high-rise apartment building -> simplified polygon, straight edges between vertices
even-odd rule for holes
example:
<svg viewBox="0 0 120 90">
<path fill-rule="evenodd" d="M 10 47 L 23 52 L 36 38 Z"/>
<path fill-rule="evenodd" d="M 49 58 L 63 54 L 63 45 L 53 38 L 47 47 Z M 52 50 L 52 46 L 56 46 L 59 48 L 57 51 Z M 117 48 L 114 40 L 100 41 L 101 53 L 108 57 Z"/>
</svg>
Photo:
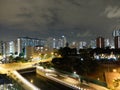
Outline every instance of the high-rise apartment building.
<svg viewBox="0 0 120 90">
<path fill-rule="evenodd" d="M 90 43 L 89 47 L 90 45 L 90 48 L 96 48 L 96 40 L 91 40 Z"/>
<path fill-rule="evenodd" d="M 0 53 L 4 58 L 6 55 L 6 42 L 1 41 L 0 44 Z"/>
<path fill-rule="evenodd" d="M 66 45 L 67 41 L 65 36 L 62 36 L 62 47 L 66 47 Z"/>
<path fill-rule="evenodd" d="M 105 39 L 104 41 L 105 43 L 105 47 L 110 47 L 110 40 L 109 39 Z"/>
<path fill-rule="evenodd" d="M 10 42 L 6 42 L 5 45 L 6 51 L 5 49 L 6 53 L 7 56 L 15 54 L 16 51 L 17 53 L 16 45 L 15 41 L 8 41 Z"/>
<path fill-rule="evenodd" d="M 57 46 L 57 39 L 55 38 L 49 37 L 46 42 L 46 47 L 50 48 L 51 49 L 58 47 Z"/>
<path fill-rule="evenodd" d="M 120 36 L 115 36 L 114 39 L 115 48 L 117 49 L 120 48 Z"/>
<path fill-rule="evenodd" d="M 33 38 L 25 37 L 19 37 L 17 40 L 17 50 L 18 54 L 23 53 L 25 54 L 26 52 L 26 48 L 27 46 L 31 46 L 34 47 L 38 45 L 43 46 L 45 45 L 46 41 L 42 39 Z"/>
<path fill-rule="evenodd" d="M 82 49 L 87 47 L 87 42 L 84 41 L 80 41 L 78 45 L 78 48 Z"/>
<path fill-rule="evenodd" d="M 66 47 L 66 45 L 67 41 L 65 36 L 60 37 L 59 39 L 50 37 L 50 38 L 47 39 L 46 46 L 52 49 L 55 48 L 59 49 L 61 47 Z"/>
<path fill-rule="evenodd" d="M 0 41 L 0 54 L 3 55 L 3 41 Z"/>
<path fill-rule="evenodd" d="M 97 38 L 96 39 L 96 44 L 97 48 L 104 48 L 104 38 L 103 37 L 99 37 Z"/>
<path fill-rule="evenodd" d="M 118 36 L 120 36 L 120 29 L 117 29 L 113 31 L 113 37 Z"/>
<path fill-rule="evenodd" d="M 118 26 L 120 25 L 116 26 L 115 30 L 113 31 L 114 43 L 114 47 L 117 48 L 115 49 L 120 48 L 120 26 Z"/>
<path fill-rule="evenodd" d="M 57 49 L 60 49 L 58 48 L 63 47 L 63 40 L 62 39 L 58 39 L 58 44 Z"/>
</svg>

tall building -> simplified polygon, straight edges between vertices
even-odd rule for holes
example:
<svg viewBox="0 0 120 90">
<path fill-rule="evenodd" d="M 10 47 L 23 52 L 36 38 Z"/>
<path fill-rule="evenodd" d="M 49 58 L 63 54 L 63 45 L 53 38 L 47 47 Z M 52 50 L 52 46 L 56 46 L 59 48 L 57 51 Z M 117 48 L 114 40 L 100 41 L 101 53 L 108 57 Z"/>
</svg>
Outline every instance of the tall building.
<svg viewBox="0 0 120 90">
<path fill-rule="evenodd" d="M 1 41 L 0 42 L 0 53 L 1 55 L 5 55 L 5 42 Z"/>
<path fill-rule="evenodd" d="M 75 41 L 74 41 L 70 44 L 70 48 L 79 48 L 78 45 L 79 44 Z"/>
<path fill-rule="evenodd" d="M 25 55 L 26 51 L 26 47 L 29 46 L 34 47 L 38 45 L 43 46 L 45 45 L 46 41 L 42 39 L 33 38 L 25 37 L 19 37 L 17 40 L 17 48 L 18 56 L 20 53 L 24 53 Z"/>
<path fill-rule="evenodd" d="M 80 41 L 78 45 L 78 48 L 82 49 L 87 47 L 87 42 L 84 41 Z"/>
<path fill-rule="evenodd" d="M 57 47 L 57 41 L 54 37 L 53 40 L 52 47 L 55 48 Z"/>
<path fill-rule="evenodd" d="M 96 44 L 97 48 L 104 48 L 104 38 L 103 37 L 99 37 L 97 38 L 96 39 Z"/>
<path fill-rule="evenodd" d="M 58 38 L 53 38 L 51 37 L 47 39 L 46 46 L 52 49 L 55 48 L 59 49 L 61 47 L 66 47 L 66 45 L 67 41 L 65 36 L 60 37 L 62 38 L 56 39 Z"/>
<path fill-rule="evenodd" d="M 63 45 L 62 41 L 63 43 L 63 40 L 62 39 L 58 39 L 58 44 L 57 49 L 61 48 Z"/>
<path fill-rule="evenodd" d="M 113 30 L 114 43 L 114 48 L 117 48 L 115 49 L 120 48 L 120 26 L 118 26 L 120 25 L 116 26 L 114 32 Z"/>
<path fill-rule="evenodd" d="M 120 48 L 120 36 L 115 36 L 114 39 L 115 48 L 117 49 Z"/>
<path fill-rule="evenodd" d="M 15 44 L 16 46 L 15 41 L 9 41 L 7 42 L 0 42 L 0 52 L 2 56 L 3 54 L 3 57 L 9 56 L 15 54 L 16 51 L 17 53 L 17 50 L 15 46 Z"/>
<path fill-rule="evenodd" d="M 118 36 L 120 36 L 120 29 L 117 29 L 113 31 L 113 37 Z"/>
<path fill-rule="evenodd" d="M 96 48 L 96 40 L 91 40 L 90 43 L 90 48 Z"/>
<path fill-rule="evenodd" d="M 51 37 L 47 39 L 46 43 L 46 47 L 50 48 L 51 49 L 58 47 L 57 46 L 57 40 L 58 39 L 54 38 Z"/>
<path fill-rule="evenodd" d="M 110 40 L 110 46 L 111 48 L 115 48 L 114 39 L 114 38 Z"/>
<path fill-rule="evenodd" d="M 110 47 L 110 40 L 109 39 L 105 39 L 104 41 L 105 43 L 105 47 Z"/>
<path fill-rule="evenodd" d="M 66 47 L 66 45 L 67 41 L 65 36 L 62 36 L 62 47 Z"/>
<path fill-rule="evenodd" d="M 15 52 L 17 52 L 16 48 L 16 44 L 15 41 L 8 41 L 10 42 L 6 42 L 5 46 L 6 50 L 6 54 L 7 56 L 15 54 Z"/>
<path fill-rule="evenodd" d="M 34 47 L 30 46 L 26 46 L 25 50 L 26 52 L 25 51 L 25 56 L 24 57 L 28 59 L 33 59 L 34 51 Z"/>
</svg>

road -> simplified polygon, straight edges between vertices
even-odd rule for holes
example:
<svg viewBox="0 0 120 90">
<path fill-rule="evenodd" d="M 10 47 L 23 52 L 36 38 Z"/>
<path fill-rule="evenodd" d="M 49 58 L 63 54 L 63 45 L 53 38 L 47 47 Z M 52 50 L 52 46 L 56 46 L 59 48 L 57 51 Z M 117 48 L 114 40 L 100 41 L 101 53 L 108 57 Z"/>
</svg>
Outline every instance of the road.
<svg viewBox="0 0 120 90">
<path fill-rule="evenodd" d="M 33 64 L 37 63 L 38 61 L 37 62 L 28 62 L 28 63 L 9 63 L 9 64 L 0 64 L 0 74 L 5 74 L 5 73 L 8 73 L 8 71 L 14 71 L 15 70 L 23 69 L 23 68 L 29 68 L 29 67 L 32 67 Z M 46 59 L 45 61 L 50 61 L 50 59 Z M 57 90 L 57 89 L 51 89 L 51 90 Z M 66 79 L 68 81 L 68 79 Z M 90 84 L 89 86 L 91 86 Z M 68 90 L 67 88 L 66 90 Z M 59 87 L 59 84 L 58 84 Z M 47 90 L 47 89 L 44 89 Z M 33 80 L 33 81 L 35 81 Z M 55 85 L 53 84 L 53 85 Z M 58 89 L 58 90 L 60 90 Z M 49 80 L 48 80 L 49 81 Z M 96 87 L 96 86 L 95 86 Z M 65 89 L 64 89 L 65 90 Z"/>
<path fill-rule="evenodd" d="M 55 82 L 46 78 L 39 75 L 34 72 L 35 73 L 30 73 L 22 74 L 22 76 L 26 78 L 28 81 L 32 83 L 36 86 L 42 90 L 73 90 L 73 89 L 65 86 L 61 84 Z"/>
<path fill-rule="evenodd" d="M 0 64 L 0 74 L 4 74 L 8 72 L 6 71 L 10 71 L 22 69 L 32 67 L 33 64 L 41 62 L 48 62 L 52 60 L 52 58 L 48 58 L 50 59 L 45 59 L 40 61 L 36 61 L 24 63 L 19 62 L 21 63 L 12 63 Z"/>
</svg>

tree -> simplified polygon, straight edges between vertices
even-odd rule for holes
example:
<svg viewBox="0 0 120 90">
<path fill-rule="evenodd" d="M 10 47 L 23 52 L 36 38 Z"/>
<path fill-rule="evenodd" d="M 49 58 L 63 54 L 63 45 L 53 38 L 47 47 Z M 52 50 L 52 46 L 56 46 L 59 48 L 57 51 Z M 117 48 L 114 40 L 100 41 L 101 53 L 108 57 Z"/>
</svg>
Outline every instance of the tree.
<svg viewBox="0 0 120 90">
<path fill-rule="evenodd" d="M 9 61 L 12 62 L 14 61 L 14 58 L 12 54 L 10 57 L 9 55 Z"/>
</svg>

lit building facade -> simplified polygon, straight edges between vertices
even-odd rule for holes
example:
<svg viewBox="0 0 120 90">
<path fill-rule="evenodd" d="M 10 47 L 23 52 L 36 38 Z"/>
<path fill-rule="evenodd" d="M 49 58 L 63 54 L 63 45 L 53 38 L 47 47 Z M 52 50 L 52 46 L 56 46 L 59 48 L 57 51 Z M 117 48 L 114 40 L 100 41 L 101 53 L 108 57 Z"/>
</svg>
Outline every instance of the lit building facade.
<svg viewBox="0 0 120 90">
<path fill-rule="evenodd" d="M 104 48 L 104 38 L 103 37 L 99 37 L 97 38 L 96 39 L 96 47 L 99 48 Z"/>
<path fill-rule="evenodd" d="M 52 43 L 53 41 L 52 46 L 52 48 L 56 48 L 57 46 L 57 41 L 54 37 Z"/>
<path fill-rule="evenodd" d="M 115 49 L 116 49 L 120 48 L 120 30 L 118 26 L 113 32 L 114 41 L 114 45 Z"/>
<path fill-rule="evenodd" d="M 66 47 L 66 45 L 67 41 L 65 36 L 62 36 L 62 47 Z"/>
<path fill-rule="evenodd" d="M 34 53 L 34 47 L 30 46 L 26 46 L 25 49 L 25 56 L 23 56 L 27 59 L 33 59 Z"/>
<path fill-rule="evenodd" d="M 105 47 L 110 47 L 110 40 L 109 39 L 105 39 L 104 41 L 105 43 Z"/>
<path fill-rule="evenodd" d="M 113 31 L 113 37 L 120 36 L 120 29 L 117 29 Z"/>
<path fill-rule="evenodd" d="M 58 44 L 57 49 L 60 49 L 58 48 L 63 47 L 63 40 L 62 39 L 58 39 Z"/>
<path fill-rule="evenodd" d="M 66 45 L 67 41 L 65 36 L 62 36 L 62 37 L 58 39 L 59 38 L 51 38 L 53 37 L 48 38 L 46 43 L 46 47 L 48 47 L 52 49 L 56 49 L 54 48 L 59 49 L 61 47 L 66 47 Z"/>
<path fill-rule="evenodd" d="M 15 54 L 16 51 L 17 53 L 16 49 L 16 45 L 15 41 L 8 41 L 10 42 L 6 42 L 5 46 L 6 50 L 6 54 L 7 56 Z"/>
<path fill-rule="evenodd" d="M 45 46 L 51 49 L 56 48 L 57 42 L 56 38 L 53 38 L 51 37 L 47 39 L 46 44 Z"/>
<path fill-rule="evenodd" d="M 90 43 L 90 48 L 94 48 L 92 49 L 96 48 L 96 40 L 91 40 Z"/>
<path fill-rule="evenodd" d="M 26 49 L 27 51 L 26 47 L 31 46 L 29 47 L 34 47 L 38 45 L 44 46 L 46 42 L 45 40 L 41 39 L 34 38 L 24 37 L 19 37 L 17 40 L 17 49 L 18 55 L 21 53 L 27 54 L 26 53 Z M 27 57 L 26 55 L 24 56 Z"/>
<path fill-rule="evenodd" d="M 114 49 L 115 47 L 114 40 L 113 38 L 110 42 L 110 47 Z"/>
<path fill-rule="evenodd" d="M 83 41 L 81 41 L 80 43 L 79 41 L 78 48 L 82 49 L 87 47 L 87 42 Z"/>
<path fill-rule="evenodd" d="M 70 43 L 69 47 L 71 48 L 75 48 L 79 49 L 79 47 L 78 42 L 74 41 Z"/>
<path fill-rule="evenodd" d="M 4 45 L 3 47 L 4 43 L 3 41 L 0 41 L 0 53 L 2 56 L 4 52 L 3 49 Z"/>
<path fill-rule="evenodd" d="M 120 36 L 116 36 L 115 38 L 114 36 L 114 41 L 115 47 L 116 49 L 120 48 Z"/>
</svg>

